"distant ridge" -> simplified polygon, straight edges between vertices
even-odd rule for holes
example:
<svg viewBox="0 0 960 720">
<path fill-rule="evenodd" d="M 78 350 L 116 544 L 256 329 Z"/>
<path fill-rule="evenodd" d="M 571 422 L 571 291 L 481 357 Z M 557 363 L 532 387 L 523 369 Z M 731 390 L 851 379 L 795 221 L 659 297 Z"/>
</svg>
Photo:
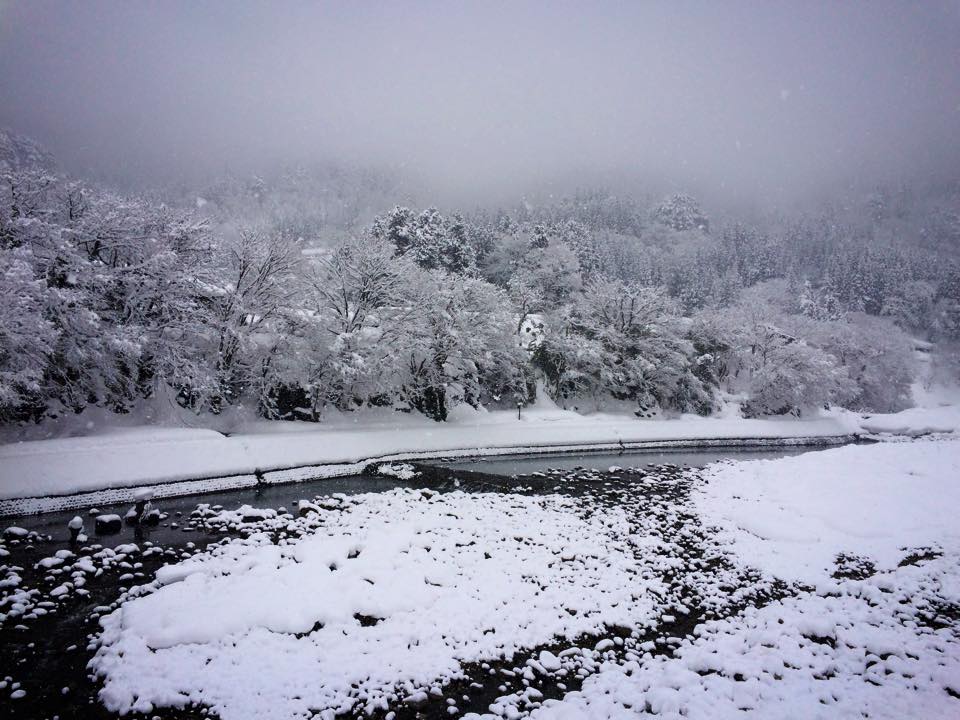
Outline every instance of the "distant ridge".
<svg viewBox="0 0 960 720">
<path fill-rule="evenodd" d="M 33 139 L 13 132 L 7 128 L 0 127 L 0 171 L 20 170 L 32 167 L 54 171 L 57 165 L 54 155 Z"/>
</svg>

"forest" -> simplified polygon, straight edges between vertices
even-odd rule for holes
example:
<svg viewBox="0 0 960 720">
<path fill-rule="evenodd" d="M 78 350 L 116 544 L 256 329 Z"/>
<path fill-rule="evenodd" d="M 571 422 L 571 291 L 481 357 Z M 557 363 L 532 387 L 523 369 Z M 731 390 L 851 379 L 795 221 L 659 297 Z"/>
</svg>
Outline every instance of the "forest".
<svg viewBox="0 0 960 720">
<path fill-rule="evenodd" d="M 831 406 L 889 413 L 910 406 L 910 386 L 919 380 L 916 354 L 930 356 L 926 380 L 957 381 L 960 328 L 960 192 L 955 185 L 876 187 L 873 191 L 834 199 L 802 212 L 745 219 L 722 212 L 713 217 L 689 194 L 675 192 L 640 198 L 589 188 L 552 201 L 457 210 L 412 203 L 385 172 L 337 166 L 284 169 L 267 176 L 229 176 L 199 188 L 122 193 L 62 173 L 49 153 L 30 139 L 6 133 L 0 139 L 0 416 L 5 423 L 29 423 L 98 406 L 123 414 L 142 400 L 165 393 L 196 413 L 220 413 L 232 405 L 253 408 L 262 418 L 322 421 L 325 410 L 350 411 L 378 405 L 443 421 L 454 406 L 523 407 L 543 392 L 561 406 L 583 412 L 614 407 L 638 414 L 716 413 L 732 397 L 747 416 L 786 415 Z"/>
</svg>

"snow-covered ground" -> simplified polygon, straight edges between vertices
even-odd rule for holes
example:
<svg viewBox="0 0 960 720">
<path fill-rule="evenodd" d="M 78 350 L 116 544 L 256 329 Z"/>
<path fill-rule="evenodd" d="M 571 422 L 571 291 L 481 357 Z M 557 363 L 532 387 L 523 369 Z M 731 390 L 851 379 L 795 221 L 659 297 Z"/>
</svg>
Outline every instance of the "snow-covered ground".
<svg viewBox="0 0 960 720">
<path fill-rule="evenodd" d="M 694 495 L 695 505 L 703 520 L 722 528 L 722 537 L 733 542 L 737 555 L 748 563 L 780 578 L 815 584 L 829 581 L 839 552 L 870 558 L 879 572 L 893 571 L 904 556 L 902 548 L 928 546 L 960 547 L 960 442 L 939 442 L 880 443 L 872 447 L 850 446 L 774 460 L 718 463 L 707 471 L 708 484 Z"/>
<path fill-rule="evenodd" d="M 642 589 L 659 587 L 659 581 L 643 579 L 643 566 L 620 538 L 630 533 L 624 511 L 583 519 L 572 501 L 550 496 L 545 499 L 508 495 L 452 495 L 428 497 L 410 490 L 367 496 L 325 516 L 310 533 L 293 542 L 274 544 L 265 532 L 161 571 L 157 592 L 132 601 L 104 621 L 104 645 L 92 666 L 107 679 L 101 698 L 111 710 L 151 712 L 151 705 L 205 703 L 225 718 L 307 718 L 310 708 L 348 710 L 357 700 L 373 708 L 456 676 L 462 662 L 489 660 L 560 637 L 570 640 L 608 624 L 629 624 L 654 616 L 655 602 Z M 364 626 L 359 618 L 377 618 L 374 626 Z"/>
<path fill-rule="evenodd" d="M 491 717 L 583 718 L 634 717 L 642 711 L 675 718 L 776 717 L 954 717 L 960 709 L 960 539 L 955 511 L 960 504 L 960 441 L 926 440 L 840 448 L 777 460 L 719 464 L 700 476 L 676 471 L 622 477 L 624 470 L 558 477 L 554 493 L 470 494 L 399 491 L 320 502 L 299 518 L 272 512 L 224 511 L 218 522 L 256 521 L 247 534 L 161 570 L 155 582 L 135 592 L 104 619 L 100 647 L 90 666 L 104 681 L 101 699 L 111 710 L 151 712 L 157 706 L 205 705 L 224 720 L 300 718 L 443 701 L 455 717 L 490 673 L 501 686 L 483 715 Z M 546 700 L 544 678 L 551 678 L 562 698 Z M 586 489 L 565 495 L 566 481 Z M 683 629 L 682 617 L 700 618 Z"/>
<path fill-rule="evenodd" d="M 865 416 L 860 422 L 860 426 L 865 433 L 881 435 L 888 434 L 895 435 L 918 436 L 945 433 L 955 433 L 960 431 L 960 406 L 950 405 L 951 406 L 917 407 L 891 414 L 881 414 Z"/>
<path fill-rule="evenodd" d="M 769 461 L 722 464 L 711 469 L 707 485 L 693 495 L 702 519 L 720 528 L 720 542 L 728 544 L 740 561 L 786 581 L 811 584 L 793 595 L 731 617 L 706 623 L 679 645 L 674 654 L 631 663 L 610 663 L 586 681 L 582 690 L 532 712 L 538 720 L 632 717 L 636 708 L 667 717 L 706 718 L 849 718 L 960 717 L 960 531 L 956 508 L 960 506 L 960 441 L 929 442 L 849 447 Z"/>
</svg>

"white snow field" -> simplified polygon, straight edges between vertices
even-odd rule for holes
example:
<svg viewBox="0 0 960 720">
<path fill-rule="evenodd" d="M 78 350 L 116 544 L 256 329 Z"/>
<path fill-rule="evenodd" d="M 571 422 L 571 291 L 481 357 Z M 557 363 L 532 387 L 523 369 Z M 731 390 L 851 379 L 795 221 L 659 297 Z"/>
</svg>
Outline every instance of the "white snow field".
<svg viewBox="0 0 960 720">
<path fill-rule="evenodd" d="M 638 559 L 631 550 L 631 535 L 625 511 L 616 509 L 584 519 L 570 499 L 456 492 L 445 496 L 401 490 L 362 496 L 329 513 L 304 538 L 276 545 L 262 532 L 158 572 L 158 591 L 129 601 L 103 621 L 103 644 L 91 666 L 106 678 L 101 698 L 110 710 L 150 712 L 153 705 L 182 705 L 188 701 L 208 705 L 225 720 L 310 717 L 310 709 L 346 711 L 358 701 L 370 709 L 385 706 L 388 697 L 411 696 L 459 673 L 460 663 L 492 659 L 557 638 L 571 639 L 609 624 L 631 625 L 654 618 L 655 603 L 645 590 L 664 590 L 655 573 L 656 558 Z M 364 627 L 357 617 L 379 618 L 377 625 Z"/>
<path fill-rule="evenodd" d="M 829 581 L 837 553 L 869 557 L 880 571 L 893 571 L 903 556 L 902 548 L 932 546 L 960 548 L 960 442 L 954 441 L 885 442 L 870 446 L 854 445 L 779 459 L 716 463 L 706 471 L 707 484 L 692 496 L 703 521 L 721 528 L 721 538 L 732 543 L 737 555 L 745 562 L 785 580 L 797 580 L 812 584 Z"/>
<path fill-rule="evenodd" d="M 402 490 L 338 499 L 301 517 L 244 510 L 222 513 L 224 522 L 236 523 L 244 514 L 261 517 L 253 532 L 161 570 L 155 582 L 131 593 L 115 612 L 101 619 L 102 633 L 91 668 L 104 682 L 100 700 L 112 711 L 150 711 L 161 706 L 202 705 L 225 720 L 331 717 L 338 712 L 364 712 L 445 697 L 447 684 L 472 672 L 497 674 L 504 683 L 482 717 L 631 718 L 645 713 L 671 718 L 948 718 L 960 712 L 960 542 L 955 514 L 960 502 L 960 441 L 928 440 L 847 447 L 776 460 L 724 463 L 708 469 L 705 480 L 690 472 L 635 478 L 616 495 L 613 487 L 620 471 L 576 477 L 593 496 L 448 493 Z M 537 686 L 545 676 L 556 680 L 562 699 L 546 699 Z M 676 620 L 686 615 L 699 617 L 695 632 L 678 628 Z M 456 717 L 461 696 L 450 692 L 447 712 Z"/>
<path fill-rule="evenodd" d="M 932 441 L 847 447 L 775 460 L 725 464 L 713 468 L 707 485 L 694 496 L 705 521 L 719 525 L 721 542 L 731 544 L 739 559 L 783 579 L 813 583 L 806 591 L 726 619 L 705 622 L 669 656 L 608 665 L 585 681 L 583 689 L 533 711 L 538 720 L 635 717 L 638 710 L 673 718 L 960 718 L 960 520 L 960 441 Z M 840 563 L 840 577 L 833 576 L 839 554 L 858 556 L 859 561 Z"/>
</svg>

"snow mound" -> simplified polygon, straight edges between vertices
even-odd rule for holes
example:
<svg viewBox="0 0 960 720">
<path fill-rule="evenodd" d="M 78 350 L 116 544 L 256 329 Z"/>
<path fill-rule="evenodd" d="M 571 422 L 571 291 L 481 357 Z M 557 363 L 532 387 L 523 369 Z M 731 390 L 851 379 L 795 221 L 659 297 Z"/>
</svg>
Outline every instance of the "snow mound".
<svg viewBox="0 0 960 720">
<path fill-rule="evenodd" d="M 654 601 L 642 589 L 661 585 L 656 578 L 645 577 L 631 543 L 627 513 L 617 509 L 583 518 L 573 500 L 552 496 L 436 494 L 399 490 L 361 496 L 339 511 L 289 521 L 311 529 L 305 536 L 275 542 L 266 531 L 227 543 L 159 572 L 156 592 L 130 600 L 103 620 L 102 644 L 90 666 L 105 680 L 100 698 L 112 712 L 149 712 L 156 706 L 208 705 L 224 720 L 311 718 L 316 710 L 344 711 L 359 703 L 365 710 L 385 706 L 390 696 L 403 698 L 458 676 L 463 663 L 507 657 L 524 648 L 655 617 Z M 561 561 L 561 553 L 573 537 L 577 539 L 576 557 Z M 554 668 L 556 660 L 545 653 L 540 661 Z"/>
<path fill-rule="evenodd" d="M 419 475 L 419 474 L 411 464 L 380 464 L 377 469 L 377 474 L 385 476 L 392 476 L 404 481 L 409 480 Z"/>
<path fill-rule="evenodd" d="M 881 435 L 903 435 L 915 437 L 932 434 L 960 433 L 960 406 L 953 405 L 944 407 L 928 408 L 917 407 L 891 414 L 869 416 L 862 419 L 860 425 L 865 432 Z"/>
<path fill-rule="evenodd" d="M 716 464 L 707 470 L 708 481 L 692 498 L 705 523 L 719 526 L 723 540 L 733 544 L 736 554 L 745 562 L 785 580 L 798 580 L 816 584 L 830 579 L 837 556 L 843 554 L 870 558 L 881 570 L 895 567 L 906 555 L 904 548 L 932 545 L 960 546 L 960 530 L 956 508 L 960 507 L 960 440 L 919 441 L 915 442 L 849 446 L 778 459 Z"/>
</svg>

